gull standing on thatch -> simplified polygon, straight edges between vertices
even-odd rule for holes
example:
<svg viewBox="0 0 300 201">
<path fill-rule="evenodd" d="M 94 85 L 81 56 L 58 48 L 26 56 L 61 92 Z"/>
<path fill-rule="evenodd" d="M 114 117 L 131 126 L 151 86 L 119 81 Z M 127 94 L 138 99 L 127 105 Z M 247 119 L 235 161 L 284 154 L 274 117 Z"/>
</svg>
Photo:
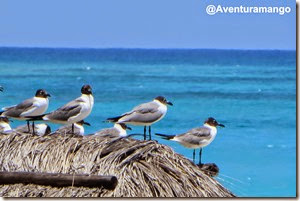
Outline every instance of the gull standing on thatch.
<svg viewBox="0 0 300 201">
<path fill-rule="evenodd" d="M 216 136 L 217 132 L 217 126 L 226 127 L 222 124 L 219 124 L 214 118 L 210 117 L 203 123 L 205 124 L 201 127 L 192 129 L 182 134 L 174 135 L 168 135 L 156 133 L 155 135 L 161 136 L 164 139 L 169 140 L 176 141 L 185 147 L 194 149 L 193 154 L 193 162 L 195 162 L 195 150 L 196 148 L 200 148 L 199 157 L 199 165 L 203 164 L 201 162 L 202 148 L 208 145 L 213 141 Z"/>
<path fill-rule="evenodd" d="M 10 120 L 6 117 L 4 116 L 0 116 L 0 132 L 4 133 L 11 132 L 12 130 L 11 126 L 10 128 L 10 122 L 9 124 Z"/>
<path fill-rule="evenodd" d="M 51 129 L 50 126 L 44 123 L 40 124 L 35 124 L 34 127 L 34 133 L 29 130 L 27 126 L 28 125 L 23 125 L 16 127 L 18 128 L 13 129 L 14 131 L 22 133 L 30 133 L 34 135 L 43 136 L 49 135 L 51 133 Z"/>
<path fill-rule="evenodd" d="M 42 120 L 60 124 L 72 124 L 72 131 L 74 131 L 74 123 L 78 122 L 84 119 L 91 113 L 94 103 L 94 98 L 92 93 L 92 89 L 90 85 L 84 85 L 81 89 L 81 96 L 73 100 L 61 107 L 54 111 L 44 115 L 36 116 L 31 116 L 31 120 Z"/>
<path fill-rule="evenodd" d="M 144 140 L 146 140 L 146 128 L 148 125 L 149 129 L 149 138 L 151 141 L 151 125 L 160 120 L 164 117 L 167 112 L 167 104 L 169 105 L 173 105 L 172 103 L 167 101 L 165 97 L 161 96 L 157 96 L 153 101 L 141 104 L 135 107 L 130 111 L 125 113 L 120 116 L 115 117 L 111 118 L 108 118 L 107 121 L 119 123 L 124 123 L 134 125 L 139 125 L 144 126 Z"/>
<path fill-rule="evenodd" d="M 30 129 L 29 126 L 29 119 L 25 117 L 30 116 L 36 116 L 41 115 L 47 110 L 49 103 L 48 97 L 50 97 L 50 93 L 49 95 L 45 90 L 41 89 L 39 89 L 38 91 L 37 89 L 35 96 L 31 98 L 25 100 L 19 104 L 17 105 L 2 108 L 3 111 L 0 112 L 0 115 L 21 120 L 27 120 L 28 131 Z M 34 125 L 33 128 L 34 130 Z"/>
<path fill-rule="evenodd" d="M 61 127 L 51 134 L 52 135 L 57 134 L 61 135 L 70 134 L 81 136 L 85 135 L 84 134 L 84 128 L 83 126 L 84 124 L 90 126 L 90 123 L 86 122 L 83 120 L 80 121 L 75 123 L 74 124 L 74 131 L 72 131 L 72 125 L 66 125 Z"/>
<path fill-rule="evenodd" d="M 115 122 L 114 127 L 110 128 L 106 128 L 99 131 L 94 134 L 95 135 L 104 136 L 108 136 L 112 138 L 121 137 L 126 137 L 127 135 L 127 134 L 126 130 L 130 130 L 132 129 L 125 124 L 123 123 L 116 123 Z"/>
</svg>

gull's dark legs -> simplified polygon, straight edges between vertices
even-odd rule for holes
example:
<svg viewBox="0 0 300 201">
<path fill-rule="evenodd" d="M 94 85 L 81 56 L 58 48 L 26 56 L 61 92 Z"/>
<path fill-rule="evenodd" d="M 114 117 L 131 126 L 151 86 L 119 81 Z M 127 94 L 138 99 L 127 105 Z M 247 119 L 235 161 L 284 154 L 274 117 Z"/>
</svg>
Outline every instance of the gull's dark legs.
<svg viewBox="0 0 300 201">
<path fill-rule="evenodd" d="M 72 124 L 72 134 L 74 134 L 74 124 Z"/>
<path fill-rule="evenodd" d="M 146 126 L 144 126 L 144 140 L 146 140 Z"/>
<path fill-rule="evenodd" d="M 199 157 L 199 165 L 203 164 L 201 162 L 202 151 L 202 148 L 200 148 Z"/>
<path fill-rule="evenodd" d="M 193 161 L 195 164 L 195 148 L 193 151 Z"/>
<path fill-rule="evenodd" d="M 30 133 L 30 124 L 28 119 L 27 121 L 28 133 Z"/>
<path fill-rule="evenodd" d="M 151 140 L 151 126 L 149 126 L 149 140 Z"/>
<path fill-rule="evenodd" d="M 33 135 L 35 135 L 35 127 L 34 129 L 35 125 L 34 121 L 33 120 L 32 125 Z"/>
</svg>

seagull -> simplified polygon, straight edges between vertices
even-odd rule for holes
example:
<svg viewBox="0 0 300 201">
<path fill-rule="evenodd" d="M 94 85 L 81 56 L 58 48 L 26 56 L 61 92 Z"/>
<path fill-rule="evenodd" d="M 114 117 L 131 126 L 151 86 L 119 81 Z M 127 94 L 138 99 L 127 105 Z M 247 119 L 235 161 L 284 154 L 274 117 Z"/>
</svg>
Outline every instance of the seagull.
<svg viewBox="0 0 300 201">
<path fill-rule="evenodd" d="M 44 123 L 40 124 L 35 124 L 34 126 L 34 130 L 35 132 L 34 133 L 29 130 L 27 126 L 28 125 L 23 125 L 16 127 L 18 128 L 13 129 L 14 131 L 22 133 L 30 133 L 34 135 L 43 136 L 49 135 L 51 133 L 51 129 L 50 126 Z"/>
<path fill-rule="evenodd" d="M 123 123 L 116 123 L 115 122 L 114 127 L 110 128 L 106 128 L 99 131 L 95 133 L 95 135 L 102 136 L 108 136 L 112 138 L 121 137 L 126 137 L 127 135 L 127 134 L 126 130 L 128 129 L 129 130 L 133 130 L 125 124 Z"/>
<path fill-rule="evenodd" d="M 203 164 L 201 162 L 202 148 L 208 145 L 213 141 L 216 136 L 217 132 L 217 126 L 225 127 L 224 125 L 217 122 L 214 118 L 210 117 L 205 121 L 203 126 L 198 128 L 194 128 L 184 133 L 176 135 L 168 135 L 156 133 L 155 135 L 161 136 L 164 139 L 169 140 L 176 141 L 185 147 L 194 149 L 193 154 L 193 162 L 195 162 L 195 150 L 196 148 L 200 148 L 199 157 L 199 165 Z"/>
<path fill-rule="evenodd" d="M 108 118 L 107 121 L 111 122 L 120 123 L 124 123 L 134 125 L 139 125 L 144 126 L 144 140 L 146 140 L 146 128 L 148 125 L 149 129 L 149 138 L 151 141 L 151 125 L 160 120 L 164 117 L 167 112 L 167 104 L 172 106 L 173 105 L 171 102 L 167 101 L 165 97 L 161 96 L 157 96 L 153 101 L 141 104 L 135 107 L 130 111 L 125 113 L 120 116 L 115 117 L 111 118 Z"/>
<path fill-rule="evenodd" d="M 9 122 L 10 122 L 8 118 L 4 116 L 0 116 L 0 132 L 3 133 L 7 133 L 12 131 L 12 128 L 10 126 Z"/>
<path fill-rule="evenodd" d="M 80 121 L 75 123 L 71 125 L 71 124 L 66 125 L 61 127 L 51 134 L 51 135 L 56 134 L 71 134 L 81 136 L 85 135 L 84 134 L 84 128 L 83 126 L 84 124 L 90 126 L 90 123 L 86 122 L 83 120 Z M 72 125 L 74 125 L 74 126 L 72 129 Z"/>
<path fill-rule="evenodd" d="M 0 112 L 0 115 L 13 118 L 20 120 L 27 120 L 28 131 L 30 129 L 29 126 L 29 119 L 25 117 L 28 116 L 34 116 L 41 115 L 47 110 L 49 103 L 48 97 L 50 97 L 50 93 L 49 95 L 44 89 L 38 89 L 34 97 L 27 99 L 17 105 L 2 108 L 3 111 Z"/>
<path fill-rule="evenodd" d="M 47 114 L 36 116 L 31 115 L 29 120 L 42 120 L 60 124 L 72 124 L 72 129 L 74 132 L 74 123 L 78 122 L 84 119 L 91 113 L 94 103 L 94 98 L 92 94 L 92 89 L 90 85 L 84 85 L 81 89 L 81 93 L 83 94 L 79 97 L 71 101 L 58 109 Z"/>
</svg>

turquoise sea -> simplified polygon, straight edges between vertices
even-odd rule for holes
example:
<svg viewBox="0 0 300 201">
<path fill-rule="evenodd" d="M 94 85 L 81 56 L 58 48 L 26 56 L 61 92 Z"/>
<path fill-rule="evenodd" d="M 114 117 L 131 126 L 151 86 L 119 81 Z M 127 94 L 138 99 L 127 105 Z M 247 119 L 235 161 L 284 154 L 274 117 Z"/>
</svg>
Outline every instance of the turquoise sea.
<svg viewBox="0 0 300 201">
<path fill-rule="evenodd" d="M 227 126 L 219 129 L 217 137 L 208 147 L 204 148 L 202 159 L 204 163 L 213 162 L 219 166 L 220 173 L 217 179 L 226 187 L 239 196 L 248 197 L 291 197 L 296 196 L 296 51 L 231 50 L 145 49 L 68 49 L 26 48 L 0 48 L 0 83 L 6 90 L 0 94 L 0 108 L 18 103 L 26 98 L 32 97 L 37 89 L 44 88 L 52 95 L 48 111 L 52 111 L 80 95 L 80 89 L 83 84 L 88 83 L 93 87 L 95 102 L 94 109 L 86 120 L 93 125 L 86 128 L 86 133 L 91 133 L 112 125 L 102 121 L 109 117 L 113 117 L 129 110 L 137 104 L 150 101 L 158 95 L 163 95 L 175 105 L 169 108 L 166 117 L 152 127 L 153 132 L 176 134 L 201 125 L 206 118 L 211 116 Z M 155 140 L 170 146 L 177 152 L 188 158 L 192 158 L 192 151 L 185 148 L 175 142 L 169 142 L 153 136 Z M 143 133 L 143 127 L 133 127 L 132 133 Z M 25 123 L 14 120 L 13 127 Z M 51 123 L 52 131 L 60 126 Z"/>
</svg>

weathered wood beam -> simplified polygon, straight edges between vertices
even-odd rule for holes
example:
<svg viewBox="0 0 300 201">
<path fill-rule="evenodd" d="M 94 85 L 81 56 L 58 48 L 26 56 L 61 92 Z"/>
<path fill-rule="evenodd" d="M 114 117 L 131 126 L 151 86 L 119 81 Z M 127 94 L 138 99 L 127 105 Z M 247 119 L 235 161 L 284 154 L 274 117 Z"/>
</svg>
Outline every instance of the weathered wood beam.
<svg viewBox="0 0 300 201">
<path fill-rule="evenodd" d="M 114 189 L 118 183 L 117 177 L 113 176 L 90 175 L 84 174 L 72 174 L 50 173 L 26 172 L 8 172 L 0 171 L 0 185 L 7 184 L 13 184 L 17 183 L 30 184 L 44 185 L 48 186 L 59 187 L 73 186 L 80 187 L 80 186 L 87 187 L 103 187 L 110 190 Z"/>
</svg>

